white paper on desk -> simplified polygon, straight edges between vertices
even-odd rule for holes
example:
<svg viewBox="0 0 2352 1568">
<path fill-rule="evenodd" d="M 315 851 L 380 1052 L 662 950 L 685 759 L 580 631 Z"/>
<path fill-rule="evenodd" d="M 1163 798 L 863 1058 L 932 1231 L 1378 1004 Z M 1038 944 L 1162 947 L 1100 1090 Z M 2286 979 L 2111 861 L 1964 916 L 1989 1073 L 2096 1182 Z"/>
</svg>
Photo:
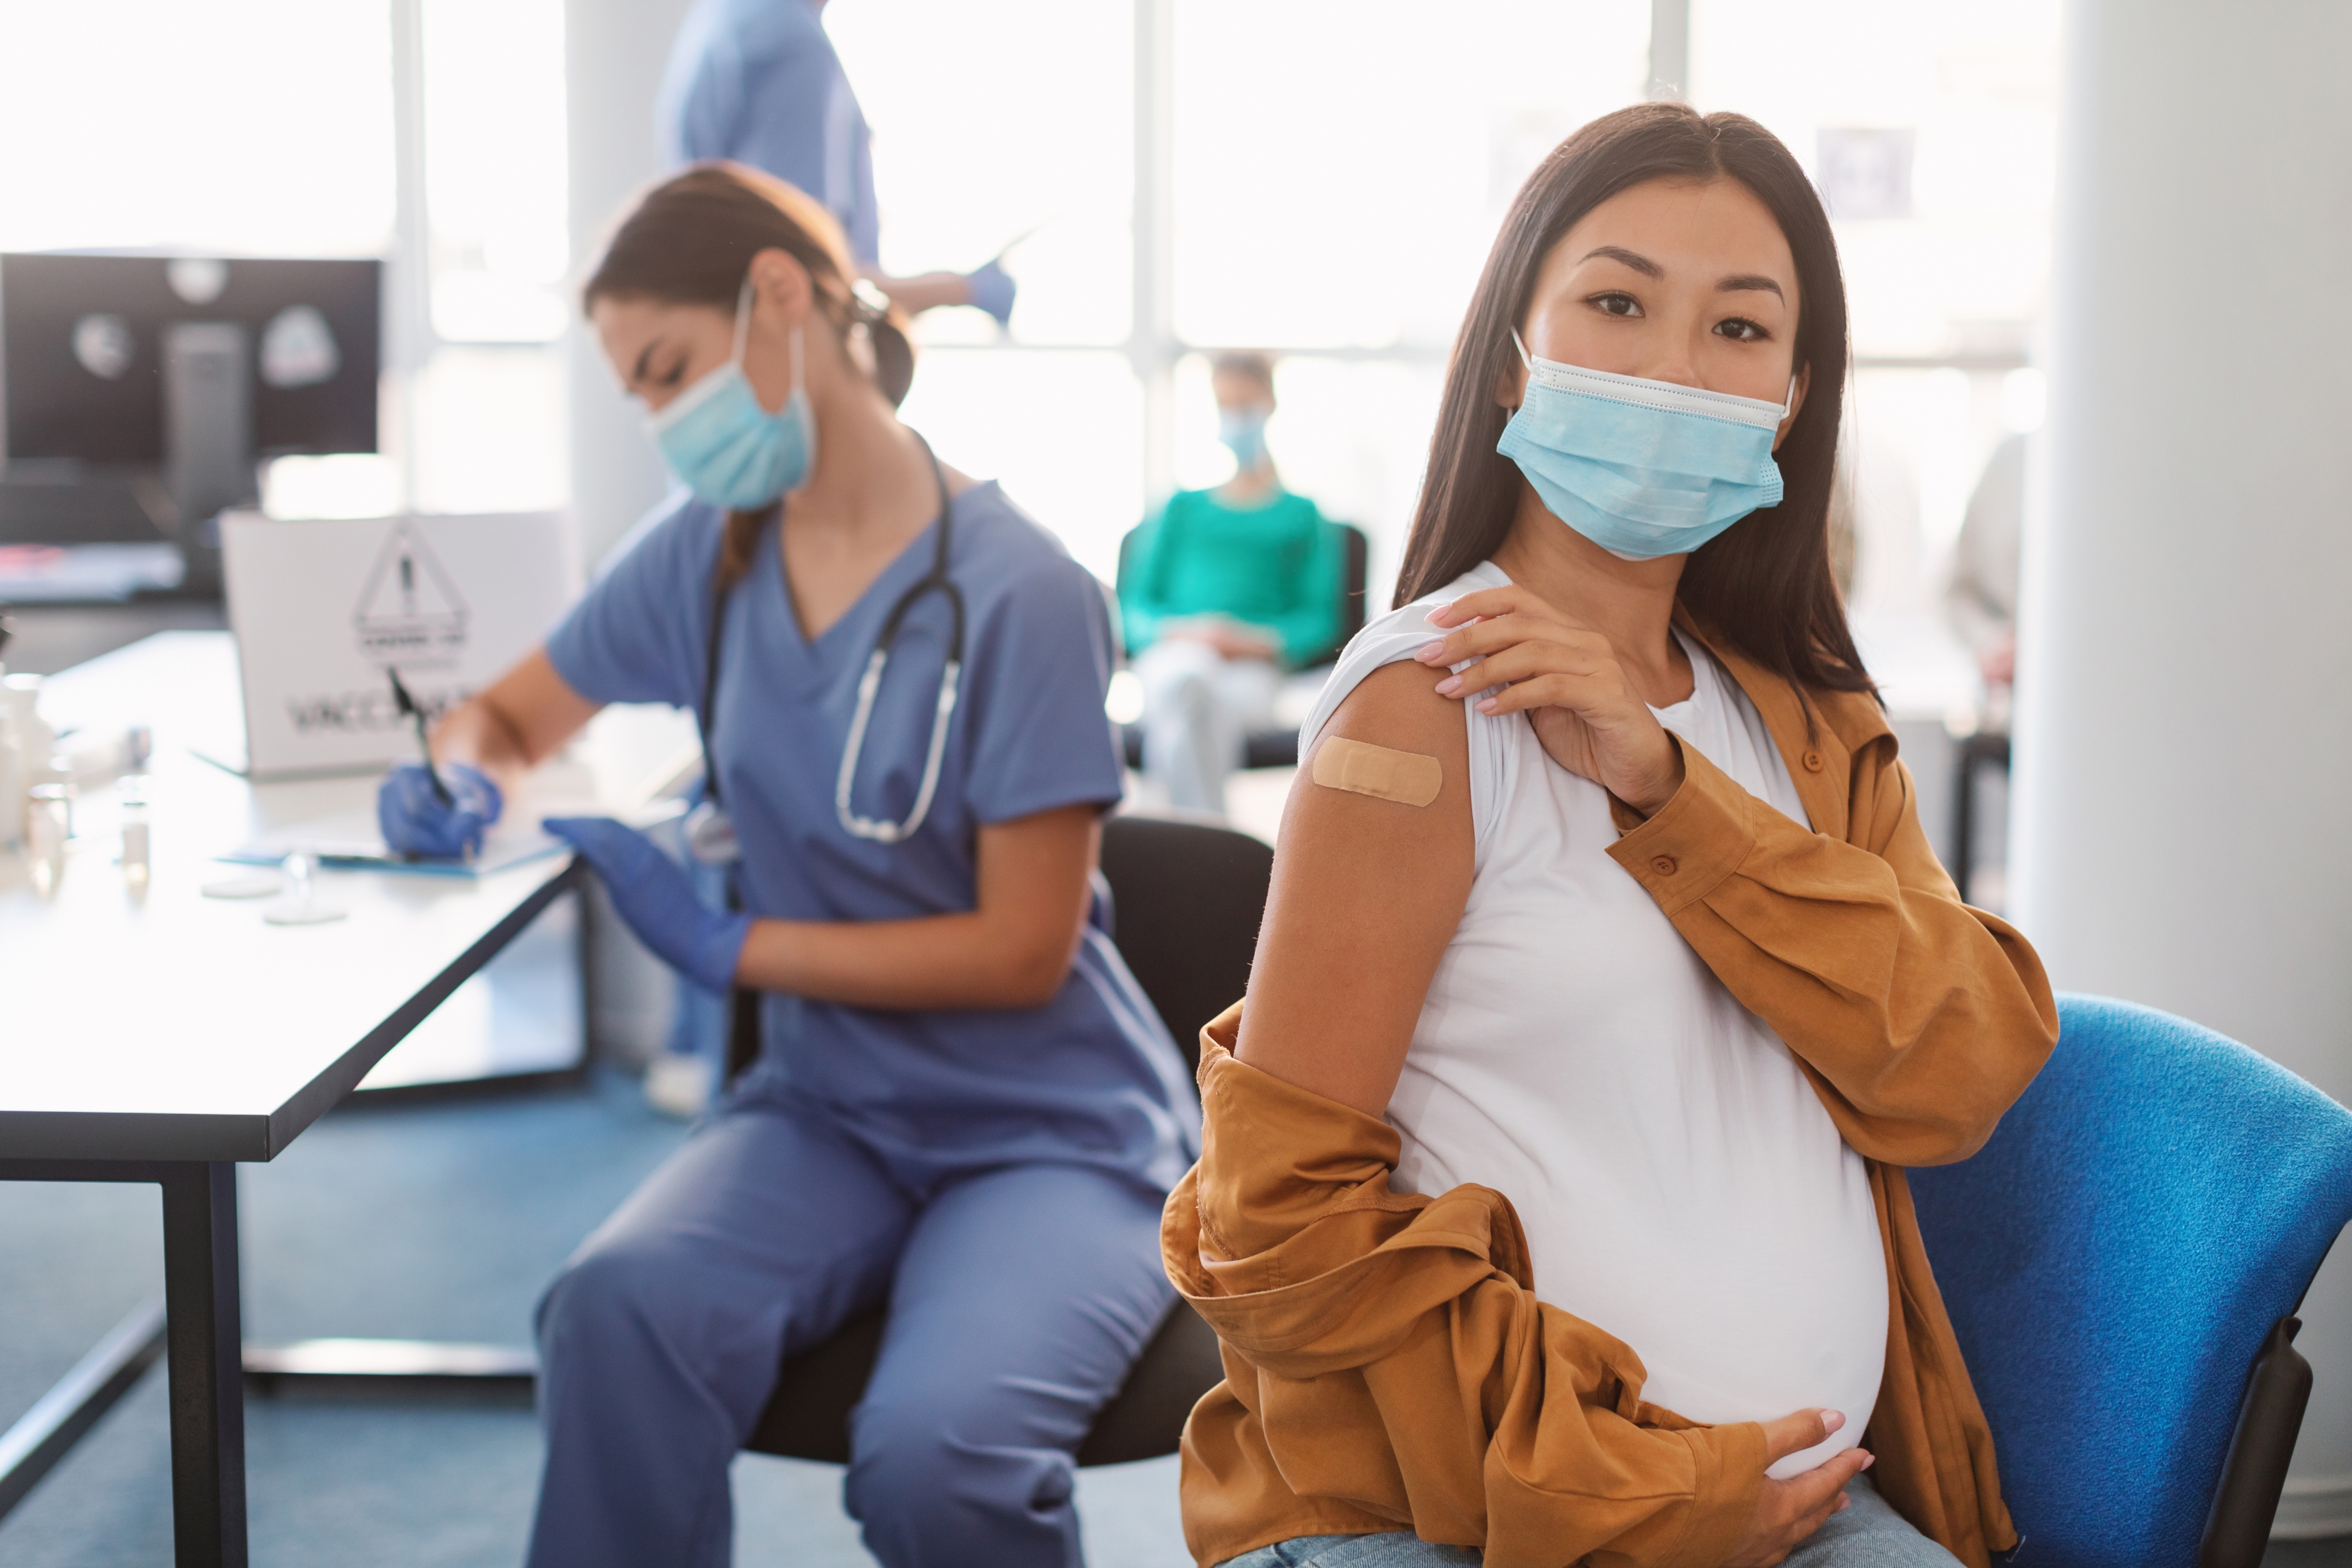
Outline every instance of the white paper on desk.
<svg viewBox="0 0 2352 1568">
<path fill-rule="evenodd" d="M 557 806 L 531 812 L 525 820 L 502 821 L 487 833 L 481 853 L 470 860 L 410 858 L 391 850 L 382 838 L 372 810 L 356 810 L 271 828 L 216 858 L 229 862 L 276 865 L 290 853 L 306 852 L 335 866 L 433 875 L 479 877 L 572 849 L 546 833 L 536 824 L 547 815 L 614 815 L 631 826 L 646 831 L 684 815 L 685 801 L 669 798 L 629 811 L 608 812 L 592 805 Z"/>
<path fill-rule="evenodd" d="M 246 771 L 257 778 L 372 770 L 416 753 L 414 725 L 395 706 L 386 671 L 393 668 L 432 717 L 488 685 L 545 637 L 578 592 L 580 572 L 574 529 L 562 512 L 281 521 L 241 511 L 222 517 L 224 571 L 231 622 L 239 647 L 246 725 Z"/>
</svg>

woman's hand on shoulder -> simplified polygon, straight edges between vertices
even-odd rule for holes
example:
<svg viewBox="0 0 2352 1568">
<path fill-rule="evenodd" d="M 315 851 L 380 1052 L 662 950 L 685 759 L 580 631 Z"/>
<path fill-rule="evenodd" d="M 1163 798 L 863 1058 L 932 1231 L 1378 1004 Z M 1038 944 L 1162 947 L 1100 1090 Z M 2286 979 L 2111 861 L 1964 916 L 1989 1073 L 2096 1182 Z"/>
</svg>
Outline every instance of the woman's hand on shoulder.
<svg viewBox="0 0 2352 1568">
<path fill-rule="evenodd" d="M 1526 588 L 1511 584 L 1465 595 L 1431 612 L 1429 620 L 1440 635 L 1416 656 L 1435 670 L 1475 659 L 1468 668 L 1436 682 L 1435 694 L 1458 702 L 1499 686 L 1477 702 L 1482 714 L 1527 713 L 1546 752 L 1559 765 L 1600 785 L 1645 816 L 1664 806 L 1680 787 L 1685 770 L 1680 749 L 1634 688 L 1607 636 L 1567 617 Z"/>
<path fill-rule="evenodd" d="M 1304 758 L 1286 809 L 1237 1051 L 1244 1061 L 1309 1091 L 1378 1116 L 1392 1092 L 1430 983 L 1465 908 L 1472 878 L 1473 847 L 1465 723 L 1457 705 L 1433 695 L 1425 670 L 1402 662 L 1377 670 L 1349 694 Z M 1437 772 L 1435 795 L 1422 805 L 1363 791 L 1385 769 L 1425 784 L 1431 761 Z M 1400 754 L 1393 761 L 1360 751 L 1349 770 L 1321 769 L 1333 782 L 1318 782 L 1318 760 L 1339 741 Z"/>
</svg>

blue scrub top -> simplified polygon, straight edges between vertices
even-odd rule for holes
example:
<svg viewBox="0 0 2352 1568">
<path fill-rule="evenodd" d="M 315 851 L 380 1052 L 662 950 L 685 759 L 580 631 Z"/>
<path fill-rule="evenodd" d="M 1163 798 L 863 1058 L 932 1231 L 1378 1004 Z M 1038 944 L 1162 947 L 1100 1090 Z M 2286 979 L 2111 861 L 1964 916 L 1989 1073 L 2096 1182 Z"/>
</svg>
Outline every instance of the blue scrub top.
<svg viewBox="0 0 2352 1568">
<path fill-rule="evenodd" d="M 736 160 L 782 178 L 824 204 L 843 226 L 856 259 L 870 267 L 878 259 L 878 231 L 868 128 L 814 4 L 807 0 L 698 0 L 680 26 L 666 72 L 658 110 L 667 155 L 673 165 L 714 159 Z"/>
<path fill-rule="evenodd" d="M 895 846 L 854 837 L 838 823 L 834 793 L 861 677 L 890 607 L 929 571 L 937 547 L 935 520 L 821 638 L 804 640 L 786 591 L 776 528 L 765 530 L 751 570 L 732 591 L 722 635 L 715 735 L 718 775 L 744 852 L 737 880 L 744 906 L 758 917 L 876 922 L 973 910 L 977 828 L 1077 803 L 1108 808 L 1121 796 L 1120 759 L 1103 704 L 1112 664 L 1110 621 L 1101 586 L 990 482 L 955 498 L 950 572 L 967 602 L 965 662 L 935 797 L 921 828 Z M 977 1168 L 1040 1159 L 1111 1166 L 1164 1192 L 1198 1154 L 1198 1108 L 1175 1045 L 1112 945 L 1099 896 L 1070 974 L 1050 1003 L 1037 1009 L 882 1010 L 769 993 L 762 999 L 763 1056 L 739 1084 L 738 1098 L 777 1100 L 833 1117 L 917 1191 Z M 698 710 L 703 699 L 713 570 L 725 521 L 718 509 L 688 497 L 646 528 L 550 638 L 546 650 L 562 678 L 593 702 L 660 702 Z M 932 592 L 908 613 L 876 702 L 851 801 L 856 814 L 901 822 L 911 808 L 922 775 L 951 619 L 944 597 Z"/>
</svg>

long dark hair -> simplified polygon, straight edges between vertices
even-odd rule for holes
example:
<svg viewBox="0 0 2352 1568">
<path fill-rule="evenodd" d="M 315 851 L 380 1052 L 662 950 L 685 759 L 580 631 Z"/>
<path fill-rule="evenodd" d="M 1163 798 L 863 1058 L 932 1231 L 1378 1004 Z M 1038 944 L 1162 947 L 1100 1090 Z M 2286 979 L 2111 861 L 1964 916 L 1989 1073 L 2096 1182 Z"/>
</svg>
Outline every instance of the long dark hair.
<svg viewBox="0 0 2352 1568">
<path fill-rule="evenodd" d="M 1570 227 L 1605 199 L 1649 179 L 1735 179 L 1753 192 L 1776 218 L 1793 256 L 1801 293 L 1794 363 L 1811 371 L 1807 399 L 1776 455 L 1785 485 L 1780 504 L 1755 512 L 1690 555 L 1677 596 L 1702 622 L 1745 655 L 1802 687 L 1850 691 L 1874 690 L 1855 648 L 1832 571 L 1827 528 L 1848 351 L 1846 304 L 1833 235 L 1815 191 L 1786 148 L 1757 121 L 1731 112 L 1703 116 L 1681 103 L 1645 103 L 1595 119 L 1554 150 L 1520 189 L 1489 256 L 1454 350 L 1394 603 L 1400 606 L 1449 583 L 1501 547 L 1517 509 L 1523 477 L 1496 448 L 1510 413 L 1496 404 L 1495 389 L 1517 363 L 1510 334 L 1527 308 L 1544 257 Z"/>
<path fill-rule="evenodd" d="M 583 310 L 592 311 L 599 298 L 645 298 L 674 304 L 705 305 L 733 314 L 753 256 L 763 249 L 782 249 L 796 258 L 810 275 L 816 308 L 845 341 L 856 328 L 866 329 L 874 351 L 876 384 L 896 407 L 911 386 L 915 357 L 902 312 L 870 304 L 853 289 L 856 269 L 839 225 L 821 204 L 783 181 L 740 163 L 709 162 L 692 167 L 646 192 L 620 221 L 582 293 Z M 730 512 L 716 573 L 722 591 L 747 571 L 761 530 L 776 511 L 775 505 L 755 510 Z"/>
</svg>

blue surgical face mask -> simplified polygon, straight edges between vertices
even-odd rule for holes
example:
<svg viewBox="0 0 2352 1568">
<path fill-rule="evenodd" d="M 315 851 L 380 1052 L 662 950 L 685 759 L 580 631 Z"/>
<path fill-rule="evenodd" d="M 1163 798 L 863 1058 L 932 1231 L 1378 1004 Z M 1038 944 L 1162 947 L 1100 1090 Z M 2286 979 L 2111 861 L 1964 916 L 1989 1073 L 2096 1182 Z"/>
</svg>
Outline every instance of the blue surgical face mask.
<svg viewBox="0 0 2352 1568">
<path fill-rule="evenodd" d="M 1221 410 L 1219 424 L 1219 438 L 1232 451 L 1239 469 L 1245 472 L 1255 467 L 1265 455 L 1265 436 L 1268 416 L 1261 408 Z"/>
<path fill-rule="evenodd" d="M 730 361 L 700 378 L 650 420 L 651 429 L 669 465 L 698 497 L 719 507 L 749 511 L 767 506 L 805 481 L 816 453 L 816 429 L 804 380 L 802 328 L 790 328 L 792 390 L 783 408 L 773 415 L 763 410 L 742 368 L 753 306 L 751 284 L 747 277 L 738 308 L 733 351 Z"/>
<path fill-rule="evenodd" d="M 1498 441 L 1497 451 L 1515 461 L 1554 517 L 1622 559 L 1645 559 L 1695 550 L 1753 511 L 1780 503 L 1783 481 L 1772 455 L 1773 441 L 1789 406 L 1529 357 L 1516 330 L 1512 338 L 1528 371 L 1525 398 Z"/>
</svg>

